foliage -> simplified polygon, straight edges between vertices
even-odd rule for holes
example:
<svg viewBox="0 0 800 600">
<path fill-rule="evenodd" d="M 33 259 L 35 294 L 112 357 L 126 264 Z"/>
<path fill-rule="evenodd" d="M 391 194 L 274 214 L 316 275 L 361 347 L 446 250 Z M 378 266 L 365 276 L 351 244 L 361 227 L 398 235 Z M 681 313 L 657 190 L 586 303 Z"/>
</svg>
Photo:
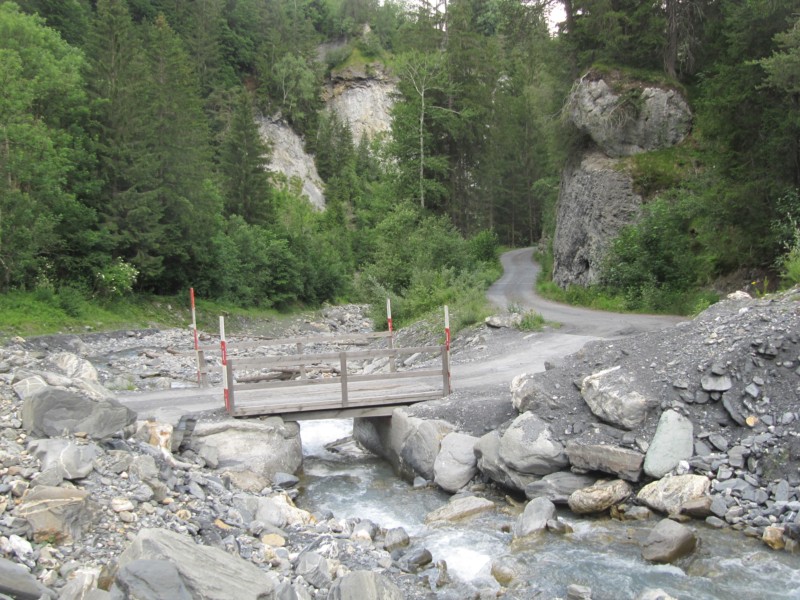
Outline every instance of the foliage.
<svg viewBox="0 0 800 600">
<path fill-rule="evenodd" d="M 532 310 L 523 313 L 518 328 L 523 331 L 542 331 L 546 324 L 544 317 L 538 312 Z"/>
<path fill-rule="evenodd" d="M 96 274 L 95 289 L 96 295 L 101 298 L 107 299 L 124 297 L 132 293 L 138 274 L 138 270 L 134 267 L 121 259 L 117 259 Z"/>
</svg>

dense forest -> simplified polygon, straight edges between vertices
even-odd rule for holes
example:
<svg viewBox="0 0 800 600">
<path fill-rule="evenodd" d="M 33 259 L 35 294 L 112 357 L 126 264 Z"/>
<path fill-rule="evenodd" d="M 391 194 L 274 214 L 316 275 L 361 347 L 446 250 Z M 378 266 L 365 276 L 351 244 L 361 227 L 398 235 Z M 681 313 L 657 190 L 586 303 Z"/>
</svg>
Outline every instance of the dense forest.
<svg viewBox="0 0 800 600">
<path fill-rule="evenodd" d="M 171 295 L 192 286 L 204 296 L 259 306 L 311 305 L 334 299 L 394 296 L 416 312 L 448 301 L 448 294 L 480 288 L 498 245 L 546 244 L 552 234 L 560 171 L 571 150 L 585 142 L 560 116 L 572 82 L 589 70 L 618 70 L 686 93 L 696 114 L 692 136 L 680 146 L 636 162 L 632 168 L 648 202 L 640 224 L 627 228 L 613 244 L 605 286 L 643 304 L 641 289 L 689 290 L 746 267 L 797 278 L 800 261 L 800 17 L 796 0 L 417 0 L 19 0 L 0 2 L 0 292 L 27 290 L 68 300 L 76 295 L 110 299 L 133 291 Z M 348 64 L 382 62 L 399 80 L 399 95 L 393 110 L 391 135 L 355 143 L 349 127 L 325 110 L 319 90 L 331 72 Z M 303 199 L 297 183 L 265 169 L 271 151 L 260 138 L 254 116 L 280 114 L 304 139 L 326 184 L 327 210 L 318 213 Z M 564 21 L 555 25 L 548 18 L 556 4 L 564 9 Z M 321 43 L 344 42 L 337 51 L 320 56 Z"/>
</svg>

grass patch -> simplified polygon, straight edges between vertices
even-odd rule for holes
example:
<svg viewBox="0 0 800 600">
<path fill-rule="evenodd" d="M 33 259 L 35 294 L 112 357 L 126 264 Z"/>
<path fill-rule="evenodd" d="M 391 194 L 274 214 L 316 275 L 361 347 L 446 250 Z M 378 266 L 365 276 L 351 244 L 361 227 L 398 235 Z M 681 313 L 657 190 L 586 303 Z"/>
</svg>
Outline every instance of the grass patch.
<svg viewBox="0 0 800 600">
<path fill-rule="evenodd" d="M 633 179 L 634 191 L 646 199 L 652 199 L 658 192 L 672 188 L 679 187 L 681 183 L 698 174 L 702 167 L 702 163 L 698 151 L 689 143 L 685 143 L 679 146 L 675 146 L 661 150 L 646 152 L 631 156 L 620 163 L 620 167 L 629 169 Z"/>
<path fill-rule="evenodd" d="M 112 301 L 98 301 L 81 295 L 79 291 L 67 287 L 57 292 L 39 290 L 34 292 L 13 291 L 0 295 L 0 342 L 14 336 L 27 337 L 59 333 L 81 333 L 89 331 L 107 331 L 132 328 L 165 328 L 170 327 L 189 328 L 191 324 L 191 314 L 188 292 L 185 296 L 163 297 L 138 296 Z M 198 300 L 196 312 L 199 330 L 217 333 L 219 329 L 219 315 L 226 315 L 226 327 L 233 333 L 246 330 L 253 322 L 274 319 L 278 314 L 275 310 L 255 309 L 246 309 L 223 303 Z"/>
</svg>

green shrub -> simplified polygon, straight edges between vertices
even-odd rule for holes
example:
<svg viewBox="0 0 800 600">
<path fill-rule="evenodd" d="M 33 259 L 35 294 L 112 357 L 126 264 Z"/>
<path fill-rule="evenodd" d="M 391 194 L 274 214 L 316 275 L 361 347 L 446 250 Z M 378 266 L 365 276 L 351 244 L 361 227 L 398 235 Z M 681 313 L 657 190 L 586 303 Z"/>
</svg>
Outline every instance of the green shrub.
<svg viewBox="0 0 800 600">
<path fill-rule="evenodd" d="M 519 329 L 523 331 L 540 331 L 545 327 L 546 322 L 543 316 L 537 312 L 532 310 L 524 313 L 520 322 Z"/>
<path fill-rule="evenodd" d="M 140 272 L 132 265 L 119 258 L 118 258 L 95 274 L 95 292 L 96 296 L 102 299 L 107 299 L 120 298 L 131 294 L 135 283 Z"/>
<path fill-rule="evenodd" d="M 68 316 L 74 318 L 79 318 L 85 315 L 88 311 L 88 306 L 87 301 L 82 291 L 76 288 L 68 286 L 64 286 L 59 289 L 55 299 L 58 305 L 64 312 Z"/>
<path fill-rule="evenodd" d="M 498 235 L 493 230 L 482 230 L 467 241 L 469 254 L 473 261 L 480 262 L 489 262 L 497 260 L 499 245 Z"/>
</svg>

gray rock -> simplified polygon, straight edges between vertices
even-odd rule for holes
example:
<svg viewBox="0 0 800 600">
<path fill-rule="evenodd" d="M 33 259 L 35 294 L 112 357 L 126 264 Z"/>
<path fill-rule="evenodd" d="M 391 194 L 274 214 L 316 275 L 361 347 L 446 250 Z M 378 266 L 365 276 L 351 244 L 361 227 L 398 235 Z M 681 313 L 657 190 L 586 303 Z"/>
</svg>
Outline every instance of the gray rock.
<svg viewBox="0 0 800 600">
<path fill-rule="evenodd" d="M 48 387 L 41 390 L 24 400 L 22 411 L 23 426 L 32 435 L 40 437 L 51 437 L 84 432 L 92 439 L 102 439 L 110 436 L 135 422 L 136 413 L 113 399 L 94 399 L 85 395 L 61 389 Z"/>
<path fill-rule="evenodd" d="M 526 497 L 530 499 L 541 497 L 545 497 L 555 504 L 567 504 L 569 496 L 576 490 L 586 488 L 592 485 L 596 482 L 596 477 L 578 474 L 567 471 L 563 471 L 547 475 L 540 480 L 527 484 L 524 489 Z"/>
<path fill-rule="evenodd" d="M 701 376 L 701 385 L 703 390 L 707 392 L 724 392 L 730 390 L 733 384 L 729 375 L 717 375 L 713 373 L 709 373 Z"/>
<path fill-rule="evenodd" d="M 709 492 L 710 484 L 708 478 L 698 475 L 688 474 L 664 478 L 649 484 L 641 489 L 637 495 L 638 499 L 652 509 L 667 514 L 677 514 L 682 506 L 688 502 L 707 496 Z"/>
<path fill-rule="evenodd" d="M 121 568 L 117 574 L 111 592 L 111 599 L 116 600 L 126 600 L 130 599 L 143 600 L 192 600 L 192 596 L 186 586 L 178 570 L 172 563 L 162 560 L 141 559 L 132 561 Z"/>
<path fill-rule="evenodd" d="M 671 563 L 691 553 L 696 547 L 697 539 L 694 533 L 687 527 L 669 519 L 663 519 L 654 528 L 643 543 L 642 550 L 642 555 L 645 560 L 660 563 Z"/>
<path fill-rule="evenodd" d="M 354 571 L 336 580 L 331 588 L 327 600 L 403 600 L 403 595 L 399 588 L 387 578 L 381 574 L 369 571 Z"/>
<path fill-rule="evenodd" d="M 249 491 L 260 491 L 264 478 L 271 481 L 277 472 L 293 473 L 302 465 L 302 445 L 297 423 L 284 423 L 279 417 L 271 417 L 264 420 L 245 420 L 227 419 L 218 422 L 198 423 L 192 435 L 192 444 L 197 446 L 202 453 L 205 446 L 215 447 L 218 457 L 218 469 L 234 473 L 241 473 L 246 480 L 248 472 L 255 476 L 251 485 Z"/>
<path fill-rule="evenodd" d="M 652 478 L 660 478 L 676 468 L 681 460 L 688 460 L 693 454 L 693 426 L 690 420 L 674 410 L 666 410 L 660 417 L 657 429 L 644 460 L 644 472 Z"/>
<path fill-rule="evenodd" d="M 28 446 L 28 451 L 41 461 L 43 471 L 50 469 L 55 469 L 59 471 L 64 479 L 81 479 L 89 475 L 94 467 L 94 461 L 103 451 L 94 443 L 78 444 L 65 439 L 42 439 L 32 441 Z"/>
<path fill-rule="evenodd" d="M 89 505 L 89 492 L 84 490 L 44 486 L 38 486 L 25 493 L 17 509 L 18 514 L 27 520 L 33 530 L 34 540 L 41 541 L 55 538 L 62 543 L 80 540 L 84 531 L 92 521 L 93 515 Z"/>
<path fill-rule="evenodd" d="M 446 491 L 454 493 L 470 482 L 477 472 L 477 462 L 474 451 L 474 447 L 479 438 L 456 432 L 446 435 L 441 443 L 441 447 L 434 463 L 434 482 Z"/>
<path fill-rule="evenodd" d="M 620 480 L 607 481 L 602 480 L 589 487 L 573 492 L 570 496 L 568 502 L 570 509 L 577 514 L 587 514 L 603 512 L 627 499 L 632 494 L 632 487 L 628 482 Z"/>
<path fill-rule="evenodd" d="M 622 369 L 618 366 L 592 374 L 584 379 L 581 388 L 581 394 L 592 412 L 599 418 L 611 424 L 630 430 L 642 424 L 646 418 L 649 404 L 646 398 L 633 388 L 633 378 L 622 373 Z"/>
<path fill-rule="evenodd" d="M 536 412 L 537 408 L 553 405 L 549 394 L 544 390 L 535 375 L 524 373 L 515 377 L 510 384 L 510 388 L 512 399 L 512 405 L 521 413 L 531 411 Z"/>
<path fill-rule="evenodd" d="M 517 313 L 513 313 L 511 314 L 486 316 L 485 322 L 487 326 L 494 328 L 511 328 L 518 327 L 522 320 L 522 315 Z"/>
<path fill-rule="evenodd" d="M 162 529 L 144 529 L 139 532 L 126 550 L 119 556 L 118 563 L 121 569 L 134 561 L 145 559 L 168 562 L 174 565 L 192 597 L 207 600 L 228 600 L 233 597 L 239 600 L 263 600 L 272 596 L 277 585 L 276 576 L 264 572 L 254 565 L 217 548 L 198 545 L 190 537 Z"/>
<path fill-rule="evenodd" d="M 643 590 L 640 594 L 636 596 L 635 600 L 678 600 L 663 590 L 659 588 L 649 589 Z"/>
<path fill-rule="evenodd" d="M 410 538 L 407 532 L 401 527 L 396 527 L 387 531 L 384 540 L 384 549 L 390 553 L 394 550 L 408 546 L 410 542 Z"/>
<path fill-rule="evenodd" d="M 399 562 L 399 566 L 404 572 L 415 573 L 417 572 L 432 562 L 433 558 L 429 550 L 422 548 L 413 548 L 402 557 Z"/>
<path fill-rule="evenodd" d="M 43 597 L 48 598 L 55 598 L 55 594 L 51 592 L 23 567 L 18 564 L 4 558 L 0 557 L 0 594 L 5 594 L 17 600 L 38 600 Z"/>
<path fill-rule="evenodd" d="M 728 511 L 728 507 L 723 497 L 719 495 L 714 495 L 709 509 L 716 517 L 723 518 Z"/>
<path fill-rule="evenodd" d="M 591 600 L 592 591 L 590 587 L 580 585 L 576 584 L 570 584 L 567 588 L 567 600 Z"/>
<path fill-rule="evenodd" d="M 295 568 L 296 574 L 303 577 L 309 584 L 318 589 L 327 588 L 332 582 L 327 559 L 321 555 L 315 552 L 302 552 L 298 558 Z"/>
<path fill-rule="evenodd" d="M 500 439 L 499 455 L 503 462 L 518 472 L 539 475 L 545 475 L 559 471 L 569 464 L 564 448 L 554 437 L 552 432 L 547 424 L 533 413 L 527 412 L 516 418 Z"/>
<path fill-rule="evenodd" d="M 645 456 L 638 452 L 614 446 L 595 444 L 585 444 L 579 441 L 572 441 L 567 444 L 566 453 L 573 467 L 586 471 L 600 471 L 615 475 L 619 478 L 634 482 L 641 478 L 642 466 Z"/>
<path fill-rule="evenodd" d="M 547 522 L 555 518 L 556 512 L 555 505 L 549 500 L 545 498 L 536 498 L 528 502 L 523 512 L 518 518 L 514 525 L 513 532 L 515 538 L 519 538 L 531 535 L 545 530 L 547 526 Z"/>
<path fill-rule="evenodd" d="M 633 223 L 641 212 L 642 198 L 634 189 L 633 177 L 614 160 L 595 150 L 588 150 L 567 163 L 562 174 L 557 210 L 556 227 L 553 242 L 554 263 L 553 268 L 553 281 L 562 288 L 572 284 L 584 286 L 599 282 L 604 256 L 610 243 L 625 225 Z"/>
<path fill-rule="evenodd" d="M 445 505 L 427 514 L 424 522 L 431 523 L 439 521 L 456 521 L 482 513 L 489 511 L 494 509 L 494 503 L 486 498 L 480 498 L 476 496 L 466 496 L 462 497 L 454 497 Z"/>
<path fill-rule="evenodd" d="M 577 128 L 588 135 L 607 155 L 616 157 L 627 156 L 650 150 L 667 148 L 681 142 L 691 129 L 692 115 L 688 104 L 676 90 L 653 87 L 643 87 L 636 102 L 631 101 L 629 95 L 624 95 L 614 89 L 603 78 L 585 77 L 580 80 L 571 93 L 567 103 L 570 119 Z"/>
<path fill-rule="evenodd" d="M 409 432 L 403 441 L 398 453 L 403 463 L 409 467 L 414 473 L 422 476 L 429 480 L 433 480 L 435 476 L 434 468 L 436 459 L 439 453 L 443 438 L 454 430 L 453 426 L 441 420 L 424 420 L 413 417 L 407 417 Z M 393 419 L 393 429 L 398 428 L 397 434 L 402 432 L 402 426 L 399 421 L 395 424 Z"/>
<path fill-rule="evenodd" d="M 272 484 L 276 487 L 284 489 L 290 489 L 296 486 L 299 482 L 299 478 L 292 474 L 280 472 L 277 472 L 272 479 Z"/>
<path fill-rule="evenodd" d="M 478 470 L 490 479 L 507 488 L 514 490 L 522 491 L 526 485 L 538 479 L 536 476 L 520 473 L 508 466 L 500 457 L 500 434 L 496 430 L 488 433 L 481 437 L 476 444 L 474 450 L 477 460 Z"/>
<path fill-rule="evenodd" d="M 728 443 L 726 439 L 721 435 L 716 433 L 708 436 L 708 440 L 718 451 L 725 452 L 728 448 Z"/>
</svg>

